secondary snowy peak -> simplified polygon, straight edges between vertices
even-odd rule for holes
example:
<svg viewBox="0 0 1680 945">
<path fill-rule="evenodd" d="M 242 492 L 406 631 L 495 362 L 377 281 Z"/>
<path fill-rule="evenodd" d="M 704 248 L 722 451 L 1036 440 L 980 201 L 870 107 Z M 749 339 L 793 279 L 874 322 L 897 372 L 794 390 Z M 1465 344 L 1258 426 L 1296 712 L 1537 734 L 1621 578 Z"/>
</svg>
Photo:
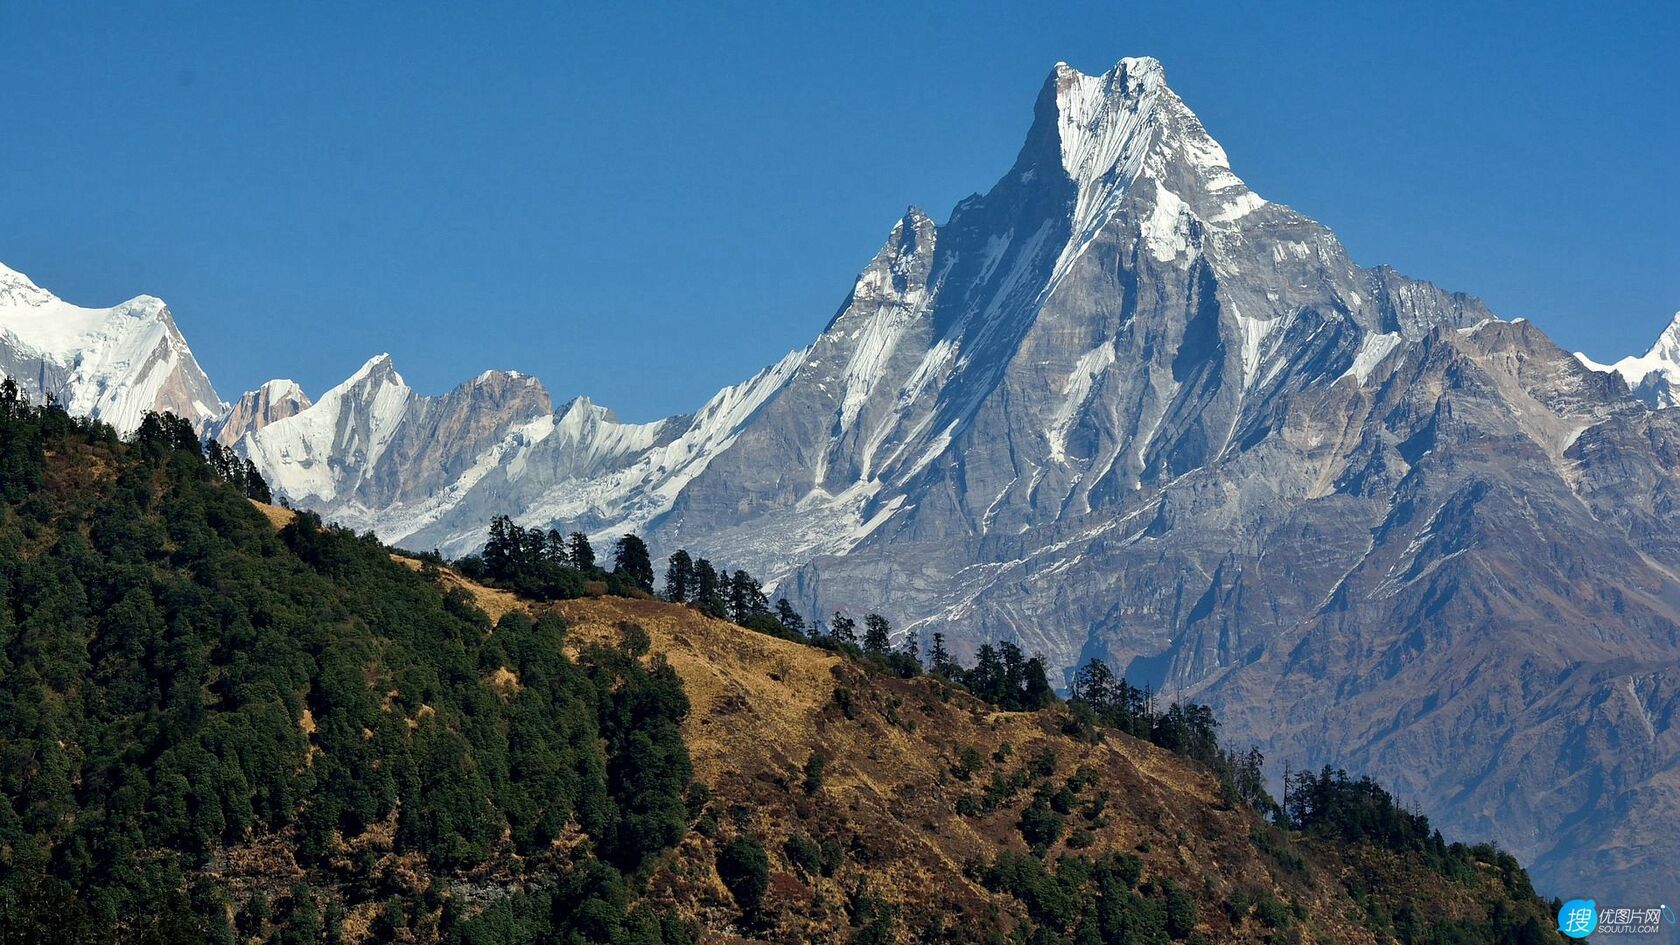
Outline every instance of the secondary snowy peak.
<svg viewBox="0 0 1680 945">
<path fill-rule="evenodd" d="M 1680 312 L 1677 312 L 1657 341 L 1644 355 L 1624 357 L 1612 364 L 1600 364 L 1579 351 L 1575 356 L 1586 366 L 1599 372 L 1613 372 L 1622 376 L 1637 397 L 1653 407 L 1667 407 L 1680 405 Z"/>
<path fill-rule="evenodd" d="M 165 303 L 152 296 L 139 296 L 108 309 L 84 308 L 62 301 L 19 272 L 0 265 L 0 373 L 15 378 L 34 398 L 54 397 L 73 413 L 103 420 L 125 433 L 135 428 L 148 410 L 168 410 L 205 427 L 223 412 L 223 406 L 178 329 Z"/>
<path fill-rule="evenodd" d="M 889 301 L 912 302 L 911 296 L 926 291 L 925 278 L 934 253 L 937 229 L 931 218 L 918 207 L 911 206 L 893 228 L 886 243 L 856 280 L 850 301 L 853 305 Z M 842 308 L 842 315 L 851 310 L 848 306 Z"/>
<path fill-rule="evenodd" d="M 265 402 L 296 404 L 299 410 L 307 408 L 311 403 L 307 394 L 296 381 L 289 379 L 274 379 L 264 383 L 256 392 Z"/>
<path fill-rule="evenodd" d="M 938 228 L 922 210 L 912 205 L 892 229 L 886 243 L 857 278 L 850 294 L 815 346 L 808 376 L 823 373 L 825 383 L 837 382 L 842 393 L 840 428 L 848 428 L 883 376 L 885 366 L 908 329 L 927 315 L 931 300 L 928 282 L 938 241 Z"/>
<path fill-rule="evenodd" d="M 326 392 L 316 403 L 292 416 L 276 420 L 243 439 L 244 449 L 267 475 L 278 493 L 298 501 L 331 502 L 360 479 L 359 472 L 374 467 L 405 415 L 412 393 L 397 373 L 389 355 L 382 354 L 368 361 L 345 381 Z"/>
<path fill-rule="evenodd" d="M 566 429 L 582 429 L 596 424 L 609 423 L 619 423 L 616 415 L 606 406 L 594 404 L 588 396 L 577 396 L 556 411 L 557 428 Z"/>
</svg>

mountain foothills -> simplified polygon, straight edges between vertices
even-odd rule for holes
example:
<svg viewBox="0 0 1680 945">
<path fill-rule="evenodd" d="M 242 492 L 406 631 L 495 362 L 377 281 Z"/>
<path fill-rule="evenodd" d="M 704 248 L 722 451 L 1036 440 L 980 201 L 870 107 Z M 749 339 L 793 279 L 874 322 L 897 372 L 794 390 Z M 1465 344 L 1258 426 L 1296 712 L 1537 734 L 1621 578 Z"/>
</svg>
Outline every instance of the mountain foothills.
<svg viewBox="0 0 1680 945">
<path fill-rule="evenodd" d="M 1680 612 L 1680 421 L 1666 408 L 1680 370 L 1679 325 L 1648 355 L 1608 367 L 1570 356 L 1529 322 L 1501 320 L 1474 298 L 1353 261 L 1329 229 L 1250 190 L 1153 60 L 1140 57 L 1093 76 L 1059 64 L 1045 81 L 1017 161 L 989 191 L 960 201 L 943 225 L 911 207 L 816 340 L 683 417 L 630 425 L 582 397 L 556 406 L 535 378 L 490 371 L 438 398 L 417 394 L 382 355 L 314 402 L 282 381 L 222 408 L 155 299 L 99 313 L 68 307 L 12 272 L 0 292 L 0 366 L 35 392 L 128 429 L 146 409 L 171 409 L 253 462 L 279 498 L 393 543 L 458 555 L 478 549 L 491 516 L 603 538 L 636 531 L 660 558 L 680 547 L 761 574 L 800 614 L 879 611 L 924 642 L 939 632 L 961 656 L 1002 638 L 1044 658 L 1061 686 L 1095 656 L 1141 685 L 1213 705 L 1231 739 L 1301 768 L 1331 763 L 1375 775 L 1457 837 L 1491 837 L 1529 863 L 1545 892 L 1654 903 L 1680 884 Z"/>
<path fill-rule="evenodd" d="M 652 576 L 644 545 L 621 542 L 612 572 L 588 562 L 586 539 L 564 553 L 582 596 L 547 604 L 483 585 L 319 518 L 248 500 L 267 488 L 185 419 L 148 413 L 126 441 L 107 424 L 28 404 L 11 380 L 0 386 L 0 900 L 0 943 L 457 943 L 922 942 L 1139 943 L 1281 942 L 1530 945 L 1559 940 L 1548 921 L 1558 904 L 1540 901 L 1516 859 L 1492 846 L 1452 844 L 1373 782 L 1326 768 L 1291 776 L 1282 806 L 1265 793 L 1259 756 L 1225 750 L 1206 706 L 1160 705 L 1091 664 L 1066 705 L 1052 695 L 1042 665 L 1006 641 L 968 669 L 936 649 L 926 674 L 914 653 L 887 650 L 886 622 L 871 616 L 861 649 L 836 632 L 813 640 L 764 615 L 746 628 L 646 594 Z M 522 545 L 502 522 L 484 560 Z"/>
</svg>

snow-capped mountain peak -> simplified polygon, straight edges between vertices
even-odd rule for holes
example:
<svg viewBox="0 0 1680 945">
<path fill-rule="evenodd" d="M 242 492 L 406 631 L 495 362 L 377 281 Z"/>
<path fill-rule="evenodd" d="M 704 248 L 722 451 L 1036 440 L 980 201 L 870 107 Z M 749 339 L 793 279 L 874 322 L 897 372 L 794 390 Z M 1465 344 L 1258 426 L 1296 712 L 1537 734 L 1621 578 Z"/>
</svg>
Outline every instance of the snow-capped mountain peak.
<svg viewBox="0 0 1680 945">
<path fill-rule="evenodd" d="M 312 405 L 291 382 L 272 382 L 246 399 L 259 399 L 265 390 L 273 399 L 267 423 L 253 423 L 244 435 L 226 435 L 263 470 L 276 494 L 293 502 L 331 510 L 334 518 L 357 529 L 376 525 L 402 535 L 429 524 L 456 505 L 464 494 L 493 471 L 501 475 L 522 467 L 531 450 L 555 432 L 555 413 L 547 391 L 536 378 L 514 372 L 486 371 L 439 397 L 420 395 L 406 384 L 388 353 L 371 358 Z"/>
<path fill-rule="evenodd" d="M 20 272 L 0 265 L 0 373 L 15 378 L 33 398 L 53 397 L 73 412 L 104 420 L 125 433 L 135 428 L 148 410 L 168 410 L 205 427 L 225 409 L 161 299 L 143 294 L 110 308 L 85 308 L 64 302 Z"/>
<path fill-rule="evenodd" d="M 307 405 L 310 401 L 300 384 L 291 379 L 272 379 L 263 384 L 258 390 L 265 396 L 274 399 L 298 400 Z"/>
<path fill-rule="evenodd" d="M 345 482 L 342 469 L 367 470 L 376 464 L 407 411 L 412 392 L 403 381 L 387 353 L 368 360 L 347 379 L 329 390 L 307 409 L 276 420 L 242 441 L 248 454 L 269 473 L 273 485 L 290 498 L 330 501 L 361 478 L 360 471 Z"/>
<path fill-rule="evenodd" d="M 1680 364 L 1680 312 L 1676 312 L 1673 318 L 1648 356 L 1652 354 L 1661 353 L 1665 359 L 1671 363 Z"/>
<path fill-rule="evenodd" d="M 841 310 L 842 316 L 860 303 L 879 303 L 889 300 L 903 300 L 906 294 L 918 291 L 917 281 L 924 278 L 934 252 L 938 229 L 929 216 L 918 207 L 911 206 L 892 229 L 886 243 L 856 279 L 849 305 Z"/>
<path fill-rule="evenodd" d="M 29 277 L 0 263 L 0 308 L 40 307 L 58 301 L 53 295 L 35 284 Z"/>
<path fill-rule="evenodd" d="M 369 359 L 349 377 L 323 396 L 323 401 L 330 397 L 347 389 L 367 384 L 388 382 L 395 385 L 406 387 L 406 383 L 396 370 L 393 358 L 389 353 L 382 353 Z"/>
<path fill-rule="evenodd" d="M 1622 376 L 1637 397 L 1654 407 L 1666 407 L 1680 405 L 1680 313 L 1678 311 L 1653 346 L 1643 355 L 1625 357 L 1611 364 L 1598 363 L 1579 351 L 1575 356 L 1586 366 L 1599 372 L 1613 372 Z"/>
<path fill-rule="evenodd" d="M 608 407 L 594 404 L 588 396 L 580 395 L 567 402 L 556 413 L 559 423 L 568 428 L 579 428 L 588 423 L 598 422 L 617 423 L 618 419 Z"/>
<path fill-rule="evenodd" d="M 1129 167 L 1134 177 L 1143 156 L 1139 140 L 1147 127 L 1159 91 L 1165 87 L 1164 71 L 1155 59 L 1127 59 L 1104 74 L 1091 77 L 1063 63 L 1057 64 L 1049 84 L 1054 90 L 1061 163 L 1070 178 L 1084 187 L 1102 177 Z"/>
<path fill-rule="evenodd" d="M 1041 94 L 1034 133 L 1017 169 L 1023 184 L 1049 169 L 1037 165 L 1048 162 L 1030 142 L 1054 136 L 1059 169 L 1075 187 L 1074 233 L 1088 235 L 1104 223 L 1118 203 L 1144 179 L 1152 180 L 1156 210 L 1153 230 L 1179 229 L 1179 218 L 1187 213 L 1201 217 L 1203 223 L 1220 224 L 1234 222 L 1267 202 L 1247 189 L 1230 168 L 1226 151 L 1208 134 L 1197 117 L 1168 86 L 1161 63 L 1151 57 L 1125 58 L 1104 74 L 1087 75 L 1061 62 L 1054 68 Z"/>
</svg>

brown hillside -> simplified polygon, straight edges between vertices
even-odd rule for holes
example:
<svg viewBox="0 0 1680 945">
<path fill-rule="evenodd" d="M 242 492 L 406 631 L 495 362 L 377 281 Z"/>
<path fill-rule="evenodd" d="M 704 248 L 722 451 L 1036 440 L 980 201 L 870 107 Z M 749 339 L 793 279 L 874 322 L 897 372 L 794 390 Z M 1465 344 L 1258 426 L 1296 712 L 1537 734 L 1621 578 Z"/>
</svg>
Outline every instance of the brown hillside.
<svg viewBox="0 0 1680 945">
<path fill-rule="evenodd" d="M 770 637 L 660 601 L 597 597 L 549 605 L 523 604 L 441 569 L 440 580 L 467 589 L 487 612 L 552 607 L 566 618 L 575 641 L 616 645 L 626 624 L 640 625 L 650 636 L 652 658 L 665 658 L 679 674 L 694 706 L 684 728 L 698 778 L 713 794 L 708 812 L 652 879 L 652 896 L 701 923 L 715 941 L 844 942 L 854 933 L 848 909 L 863 892 L 891 906 L 896 940 L 911 941 L 932 926 L 960 941 L 1025 920 L 1027 910 L 1014 897 L 981 886 L 967 865 L 993 862 L 1001 850 L 1029 851 L 1019 828 L 1022 811 L 1040 786 L 1080 785 L 1068 829 L 1043 859 L 1128 853 L 1142 859 L 1144 886 L 1170 878 L 1191 893 L 1199 904 L 1196 934 L 1206 941 L 1388 942 L 1342 881 L 1357 870 L 1387 914 L 1409 904 L 1438 918 L 1480 920 L 1504 890 L 1489 868 L 1468 885 L 1451 883 L 1420 865 L 1375 849 L 1341 852 L 1270 829 L 1245 807 L 1226 803 L 1216 779 L 1177 756 L 1128 736 L 1106 731 L 1087 741 L 1064 734 L 1067 712 L 1001 713 L 958 689 L 929 678 L 901 680 L 818 648 Z M 712 868 L 718 847 L 740 832 L 761 838 L 773 871 L 763 919 L 749 926 Z M 830 876 L 808 875 L 791 863 L 783 845 L 793 835 L 845 849 L 844 863 Z M 995 780 L 1005 784 L 1023 771 L 1025 784 L 989 813 L 958 813 L 965 797 L 978 800 Z M 821 784 L 808 792 L 804 767 L 815 752 L 827 761 Z M 966 749 L 980 764 L 964 771 Z"/>
</svg>

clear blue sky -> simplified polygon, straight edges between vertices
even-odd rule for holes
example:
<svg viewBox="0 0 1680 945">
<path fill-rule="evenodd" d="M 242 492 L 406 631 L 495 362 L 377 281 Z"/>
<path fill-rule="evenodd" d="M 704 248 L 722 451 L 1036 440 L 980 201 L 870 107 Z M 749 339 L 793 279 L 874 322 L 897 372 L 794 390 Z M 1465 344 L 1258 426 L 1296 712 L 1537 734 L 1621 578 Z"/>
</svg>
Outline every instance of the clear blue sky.
<svg viewBox="0 0 1680 945">
<path fill-rule="evenodd" d="M 604 10 L 563 4 L 93 3 L 6 0 L 0 17 L 0 259 L 75 303 L 107 305 L 143 291 L 164 297 L 225 398 L 273 376 L 294 376 L 314 395 L 384 349 L 422 392 L 439 392 L 489 366 L 537 373 L 559 399 L 584 392 L 632 420 L 685 411 L 816 334 L 908 203 L 943 219 L 962 195 L 987 189 L 1015 157 L 1039 86 L 1056 60 L 1100 72 L 1124 55 L 1154 55 L 1254 189 L 1330 224 L 1362 264 L 1389 263 L 1537 321 L 1564 344 L 1604 359 L 1645 348 L 1680 305 L 1680 18 L 1668 4 L 1617 4 L 1590 11 L 1535 2 L 1485 6 L 1390 4 L 689 4 Z"/>
</svg>

